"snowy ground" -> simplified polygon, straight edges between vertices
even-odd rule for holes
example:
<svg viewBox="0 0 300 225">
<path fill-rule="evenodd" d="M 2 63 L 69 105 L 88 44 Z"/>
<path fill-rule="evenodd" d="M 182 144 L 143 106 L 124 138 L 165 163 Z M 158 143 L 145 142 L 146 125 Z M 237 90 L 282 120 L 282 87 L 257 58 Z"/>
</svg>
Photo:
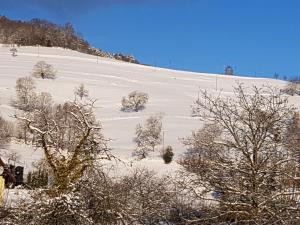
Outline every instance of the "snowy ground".
<svg viewBox="0 0 300 225">
<path fill-rule="evenodd" d="M 59 48 L 27 47 L 18 48 L 18 57 L 12 57 L 8 47 L 0 46 L 0 112 L 3 117 L 12 120 L 10 116 L 16 111 L 9 105 L 15 94 L 14 88 L 17 77 L 29 76 L 35 63 L 39 60 L 43 60 L 53 65 L 58 72 L 56 80 L 47 80 L 35 79 L 38 91 L 49 92 L 57 103 L 72 99 L 74 88 L 83 83 L 89 91 L 91 97 L 98 99 L 96 113 L 103 126 L 105 137 L 112 139 L 110 146 L 116 156 L 127 162 L 133 161 L 131 155 L 135 146 L 132 140 L 134 136 L 135 126 L 150 116 L 159 113 L 164 114 L 163 125 L 165 136 L 165 145 L 172 145 L 176 158 L 185 151 L 179 139 L 190 135 L 191 131 L 201 127 L 201 122 L 191 116 L 191 105 L 196 98 L 199 88 L 215 93 L 222 91 L 222 95 L 232 95 L 233 87 L 237 82 L 244 83 L 246 87 L 268 85 L 283 87 L 285 82 L 271 79 L 242 77 L 185 72 L 145 66 L 116 61 L 112 59 L 100 58 L 97 64 L 97 57 Z M 149 102 L 145 110 L 137 113 L 128 113 L 120 111 L 121 98 L 135 89 L 149 94 Z M 30 170 L 32 162 L 38 160 L 42 153 L 28 146 L 13 144 L 6 151 L 14 151 L 20 154 L 20 163 L 25 166 L 26 171 Z M 148 159 L 138 162 L 134 162 L 134 165 L 142 165 L 147 166 L 161 173 L 168 173 L 179 167 L 175 162 L 169 165 L 164 165 L 158 151 Z M 300 99 L 294 96 L 290 102 L 300 105 Z"/>
</svg>

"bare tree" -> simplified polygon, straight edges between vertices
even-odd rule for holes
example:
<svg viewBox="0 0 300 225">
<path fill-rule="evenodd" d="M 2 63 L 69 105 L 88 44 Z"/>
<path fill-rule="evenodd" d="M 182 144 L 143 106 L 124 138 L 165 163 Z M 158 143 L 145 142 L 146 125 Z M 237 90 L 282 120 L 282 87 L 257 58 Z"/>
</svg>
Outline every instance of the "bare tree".
<svg viewBox="0 0 300 225">
<path fill-rule="evenodd" d="M 43 92 L 39 94 L 36 93 L 35 90 L 36 89 L 34 80 L 30 77 L 23 77 L 16 80 L 16 99 L 12 101 L 13 106 L 19 109 L 24 111 L 24 114 L 27 114 L 28 118 L 35 110 L 45 110 L 51 108 L 52 104 L 53 104 L 51 95 L 49 93 L 45 93 Z M 25 121 L 20 120 L 18 121 L 18 125 L 16 128 L 16 134 L 18 138 L 23 139 L 25 139 L 24 140 L 26 144 L 28 140 L 29 130 Z"/>
<path fill-rule="evenodd" d="M 278 79 L 280 75 L 279 74 L 275 72 L 273 75 L 274 80 L 275 79 Z"/>
<path fill-rule="evenodd" d="M 294 96 L 295 95 L 300 95 L 300 84 L 298 80 L 293 80 L 289 81 L 289 82 L 284 89 L 283 89 L 280 91 L 286 94 Z"/>
<path fill-rule="evenodd" d="M 293 169 L 294 173 L 294 177 L 300 177 L 300 117 L 298 112 L 293 115 L 293 116 L 288 126 L 288 129 L 285 138 L 285 142 L 286 148 L 288 148 L 291 152 L 292 156 L 296 159 L 296 163 L 292 169 Z M 297 188 L 298 190 L 300 187 L 300 179 L 299 179 L 292 182 L 291 183 L 293 189 Z"/>
<path fill-rule="evenodd" d="M 74 93 L 75 95 L 80 97 L 81 101 L 84 97 L 88 97 L 89 93 L 87 89 L 85 88 L 84 84 L 81 84 L 80 86 L 75 89 Z"/>
<path fill-rule="evenodd" d="M 29 130 L 26 123 L 23 121 L 17 121 L 17 123 L 15 133 L 15 137 L 20 140 L 24 140 L 25 144 L 27 144 L 28 138 L 28 130 Z"/>
<path fill-rule="evenodd" d="M 290 122 L 288 127 L 288 131 L 286 135 L 286 143 L 287 147 L 297 154 L 299 157 L 299 164 L 300 162 L 300 116 L 298 112 L 293 115 L 291 122 Z"/>
<path fill-rule="evenodd" d="M 156 146 L 162 143 L 162 133 L 161 135 L 162 127 L 162 116 L 150 116 L 146 121 L 144 125 L 138 124 L 136 128 L 136 136 L 133 140 L 136 144 L 137 146 L 134 152 L 134 155 L 141 159 L 146 158 L 149 153 L 149 152 L 154 151 Z"/>
<path fill-rule="evenodd" d="M 145 108 L 145 104 L 147 103 L 149 98 L 147 93 L 142 92 L 134 91 L 130 93 L 129 93 L 128 97 L 123 97 L 121 102 L 122 104 L 122 111 L 135 111 L 137 112 Z"/>
<path fill-rule="evenodd" d="M 51 170 L 54 180 L 54 185 L 63 190 L 67 189 L 69 185 L 75 182 L 82 177 L 87 168 L 91 167 L 96 159 L 108 158 L 111 156 L 108 151 L 106 145 L 106 141 L 101 133 L 102 129 L 100 123 L 96 121 L 93 112 L 93 108 L 94 102 L 84 103 L 80 103 L 75 100 L 74 102 L 67 102 L 61 105 L 55 105 L 51 107 L 42 107 L 23 117 L 16 116 L 18 119 L 26 122 L 27 126 L 33 134 L 33 140 L 35 145 L 42 148 L 44 152 L 46 160 Z"/>
<path fill-rule="evenodd" d="M 37 96 L 35 104 L 35 110 L 44 111 L 42 112 L 47 112 L 51 111 L 51 107 L 53 104 L 53 102 L 51 94 L 46 92 L 42 92 L 37 95 Z"/>
<path fill-rule="evenodd" d="M 39 94 L 33 93 L 32 97 L 30 97 L 30 106 L 27 111 L 23 112 L 24 115 L 21 117 L 25 117 L 30 118 L 34 115 L 34 111 L 42 111 L 45 113 L 49 113 L 52 109 L 53 103 L 51 95 L 48 93 L 43 92 Z M 25 144 L 27 144 L 30 139 L 31 136 L 33 142 L 34 140 L 31 130 L 28 127 L 28 125 L 26 121 L 22 120 L 18 120 L 17 122 L 16 131 L 16 137 L 24 140 Z"/>
<path fill-rule="evenodd" d="M 5 120 L 0 116 L 0 147 L 5 144 L 8 143 L 13 135 L 13 124 Z"/>
<path fill-rule="evenodd" d="M 195 132 L 190 138 L 183 140 L 189 150 L 179 163 L 184 167 L 181 185 L 200 200 L 206 202 L 211 205 L 208 214 L 200 219 L 191 220 L 190 223 L 200 224 L 208 221 L 214 224 L 223 224 L 228 221 L 234 224 L 299 224 L 300 206 L 299 202 L 300 190 L 293 185 L 299 178 L 294 171 L 297 160 L 293 155 L 290 149 L 285 147 L 285 135 L 295 110 L 288 103 L 288 99 L 277 90 L 270 88 L 253 88 L 250 93 L 246 93 L 246 89 L 240 84 L 235 90 L 235 98 L 224 98 L 212 96 L 203 91 L 202 96 L 194 104 L 199 116 L 208 124 L 202 130 Z M 210 195 L 214 192 L 214 197 Z"/>
<path fill-rule="evenodd" d="M 35 88 L 35 83 L 31 77 L 20 77 L 22 78 L 18 78 L 16 82 L 16 88 L 15 86 L 16 92 L 16 100 L 13 101 L 13 105 L 17 108 L 24 111 L 32 111 L 34 108 L 34 106 L 36 98 Z"/>
<path fill-rule="evenodd" d="M 32 76 L 37 77 L 35 78 L 50 79 L 55 79 L 56 77 L 56 72 L 53 67 L 53 66 L 49 64 L 44 61 L 40 61 L 36 63 L 33 69 Z"/>
<path fill-rule="evenodd" d="M 17 52 L 18 52 L 17 48 L 14 47 L 10 49 L 10 53 L 11 52 L 13 57 L 17 56 Z"/>
</svg>

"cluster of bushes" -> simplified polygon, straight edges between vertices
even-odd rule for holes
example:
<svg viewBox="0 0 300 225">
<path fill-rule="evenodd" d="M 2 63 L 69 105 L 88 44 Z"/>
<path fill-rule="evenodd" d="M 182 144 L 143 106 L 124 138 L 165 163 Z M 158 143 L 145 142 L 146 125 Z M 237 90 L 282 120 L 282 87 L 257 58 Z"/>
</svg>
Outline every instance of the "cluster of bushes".
<svg viewBox="0 0 300 225">
<path fill-rule="evenodd" d="M 176 224 L 181 225 L 185 224 L 185 219 L 190 218 L 195 218 L 204 214 L 197 213 L 195 209 L 184 203 L 179 199 L 169 177 L 160 177 L 148 170 L 144 169 L 137 169 L 130 174 L 117 179 L 112 179 L 107 172 L 97 169 L 92 169 L 82 179 L 64 190 L 56 188 L 32 191 L 32 201 L 24 202 L 3 212 L 1 224 L 10 225 L 32 224 L 33 225 L 51 225 L 55 224 L 68 225 L 101 225 L 128 224 L 137 225 Z"/>
</svg>

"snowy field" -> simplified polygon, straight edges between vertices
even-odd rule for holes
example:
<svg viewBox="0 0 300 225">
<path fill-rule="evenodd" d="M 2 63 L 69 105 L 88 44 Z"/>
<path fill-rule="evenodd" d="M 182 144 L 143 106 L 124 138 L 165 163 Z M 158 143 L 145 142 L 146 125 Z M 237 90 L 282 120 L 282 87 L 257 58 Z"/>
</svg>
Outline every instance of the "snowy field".
<svg viewBox="0 0 300 225">
<path fill-rule="evenodd" d="M 126 162 L 132 162 L 132 152 L 135 146 L 132 140 L 135 133 L 136 124 L 145 121 L 150 115 L 163 114 L 163 125 L 165 140 L 165 145 L 171 145 L 174 150 L 176 160 L 185 150 L 179 139 L 190 135 L 191 131 L 201 127 L 201 122 L 196 118 L 191 117 L 191 106 L 197 98 L 199 88 L 217 94 L 221 91 L 222 95 L 233 95 L 233 87 L 238 82 L 243 83 L 246 87 L 268 85 L 275 86 L 280 88 L 284 86 L 285 82 L 277 80 L 261 78 L 254 78 L 185 72 L 132 64 L 100 57 L 97 64 L 97 57 L 59 48 L 25 47 L 18 48 L 18 56 L 12 57 L 8 47 L 0 46 L 0 112 L 5 119 L 14 120 L 10 117 L 16 112 L 14 108 L 9 105 L 15 94 L 15 83 L 17 78 L 30 75 L 35 62 L 42 60 L 53 65 L 57 71 L 57 79 L 49 80 L 35 79 L 38 92 L 49 92 L 56 103 L 74 99 L 74 88 L 83 83 L 89 91 L 90 97 L 98 99 L 95 112 L 104 129 L 104 135 L 112 140 L 109 144 L 114 155 Z M 142 91 L 149 94 L 149 101 L 144 110 L 139 112 L 121 112 L 121 98 L 134 90 Z M 17 152 L 20 156 L 19 163 L 25 166 L 25 172 L 31 169 L 31 163 L 42 157 L 42 152 L 29 146 L 13 143 L 7 149 L 1 151 L 4 158 L 8 151 Z M 160 156 L 159 150 L 148 158 L 139 162 L 133 162 L 134 165 L 141 165 L 149 167 L 160 173 L 168 173 L 179 167 L 175 162 L 165 166 Z M 291 102 L 300 106 L 300 98 L 291 96 Z"/>
</svg>

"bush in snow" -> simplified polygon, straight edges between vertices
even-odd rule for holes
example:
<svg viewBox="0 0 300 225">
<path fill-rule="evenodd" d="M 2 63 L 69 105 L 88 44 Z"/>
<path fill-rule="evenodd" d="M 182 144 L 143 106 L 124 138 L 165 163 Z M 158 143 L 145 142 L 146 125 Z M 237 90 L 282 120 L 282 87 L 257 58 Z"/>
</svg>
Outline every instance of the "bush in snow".
<svg viewBox="0 0 300 225">
<path fill-rule="evenodd" d="M 44 61 L 40 61 L 36 63 L 33 69 L 32 76 L 37 77 L 35 78 L 50 79 L 55 79 L 56 77 L 56 72 L 51 64 L 49 64 Z"/>
<path fill-rule="evenodd" d="M 130 93 L 129 93 L 128 97 L 123 97 L 121 103 L 122 103 L 122 107 L 121 110 L 124 111 L 133 111 L 137 112 L 145 108 L 145 105 L 148 101 L 148 94 L 143 92 L 134 91 Z"/>
<path fill-rule="evenodd" d="M 48 174 L 46 170 L 38 169 L 40 170 L 33 171 L 28 173 L 26 181 L 26 185 L 33 189 L 39 188 L 43 188 L 47 187 L 48 183 Z"/>
<path fill-rule="evenodd" d="M 13 57 L 17 56 L 17 52 L 18 52 L 17 48 L 14 47 L 10 49 L 10 53 L 11 52 Z"/>
<path fill-rule="evenodd" d="M 80 97 L 81 101 L 84 97 L 88 97 L 89 93 L 87 89 L 85 88 L 84 84 L 81 84 L 80 86 L 76 88 L 74 92 L 75 96 L 76 96 Z"/>
<path fill-rule="evenodd" d="M 26 224 L 35 225 L 59 225 L 90 225 L 94 224 L 88 216 L 88 211 L 84 202 L 82 198 L 76 192 L 72 193 L 63 194 L 53 197 L 51 197 L 44 192 L 36 192 L 33 197 L 31 201 L 19 204 L 17 207 L 10 210 L 9 215 L 4 218 L 2 223 L 5 225 L 22 225 Z"/>
<path fill-rule="evenodd" d="M 165 163 L 168 164 L 172 162 L 173 158 L 174 155 L 173 150 L 171 146 L 167 146 L 167 148 L 163 150 L 163 152 L 162 157 Z"/>
</svg>

